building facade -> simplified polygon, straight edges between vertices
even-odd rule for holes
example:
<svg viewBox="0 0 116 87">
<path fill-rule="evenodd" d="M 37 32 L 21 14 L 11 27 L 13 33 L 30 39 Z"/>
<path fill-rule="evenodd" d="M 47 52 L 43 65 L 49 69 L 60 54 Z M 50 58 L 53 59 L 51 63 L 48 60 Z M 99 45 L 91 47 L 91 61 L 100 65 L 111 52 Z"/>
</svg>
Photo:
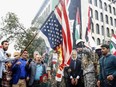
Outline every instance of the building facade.
<svg viewBox="0 0 116 87">
<path fill-rule="evenodd" d="M 105 43 L 109 40 L 112 35 L 112 34 L 116 34 L 116 4 L 111 2 L 114 0 L 80 0 L 81 11 L 80 16 L 81 14 L 81 23 L 82 35 L 82 39 L 85 40 L 85 35 L 86 29 L 88 22 L 88 8 L 90 7 L 92 22 L 91 23 L 91 28 L 92 36 L 95 41 L 97 45 L 99 45 L 103 43 Z M 55 6 L 57 5 L 59 0 L 45 0 L 43 4 L 39 10 L 37 14 L 33 20 L 32 22 L 32 26 L 35 27 L 40 28 L 41 26 L 44 22 L 52 10 L 54 10 Z M 75 0 L 70 0 L 73 1 Z"/>
<path fill-rule="evenodd" d="M 83 34 L 85 31 L 83 30 L 87 27 L 85 27 L 88 21 L 89 20 L 84 20 L 87 19 L 87 16 L 84 15 L 88 15 L 88 7 L 90 7 L 91 11 L 91 16 L 92 20 L 91 25 L 91 29 L 93 38 L 95 41 L 97 45 L 99 45 L 103 43 L 105 43 L 109 40 L 112 35 L 112 34 L 116 34 L 116 4 L 111 2 L 113 1 L 111 0 L 81 0 L 82 2 L 80 3 L 89 3 L 85 5 L 83 4 L 81 4 L 82 8 L 81 13 L 82 11 L 82 24 Z"/>
<path fill-rule="evenodd" d="M 32 27 L 35 27 L 40 28 L 45 21 L 49 15 L 54 9 L 56 5 L 57 3 L 58 5 L 58 0 L 44 0 L 43 4 L 42 5 L 39 10 L 34 19 L 33 18 L 31 25 L 32 23 Z"/>
</svg>

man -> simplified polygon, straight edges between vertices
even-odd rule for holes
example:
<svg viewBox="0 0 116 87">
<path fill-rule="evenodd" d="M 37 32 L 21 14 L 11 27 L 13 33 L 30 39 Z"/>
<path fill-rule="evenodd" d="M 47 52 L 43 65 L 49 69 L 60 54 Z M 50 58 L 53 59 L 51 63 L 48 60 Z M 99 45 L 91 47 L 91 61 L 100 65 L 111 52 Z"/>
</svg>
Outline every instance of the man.
<svg viewBox="0 0 116 87">
<path fill-rule="evenodd" d="M 100 70 L 99 79 L 97 83 L 97 86 L 100 87 L 100 86 L 103 87 L 116 87 L 116 56 L 113 55 L 109 53 L 110 49 L 109 50 L 109 45 L 105 44 L 101 46 L 101 50 L 103 57 L 101 57 L 99 61 L 100 65 Z"/>
<path fill-rule="evenodd" d="M 90 60 L 94 57 L 92 57 L 92 53 L 89 53 L 85 55 L 82 59 L 82 63 L 83 73 L 84 87 L 96 87 L 96 83 L 95 70 L 94 64 L 92 60 Z"/>
<path fill-rule="evenodd" d="M 3 72 L 2 81 L 2 87 L 11 87 L 11 83 L 10 82 L 12 77 L 11 74 L 12 76 L 11 67 L 12 66 L 11 62 L 5 62 L 5 72 Z M 6 53 L 7 57 L 10 58 L 11 56 L 11 54 L 10 53 Z"/>
<path fill-rule="evenodd" d="M 70 83 L 70 73 L 71 71 L 70 66 L 69 68 L 68 66 L 64 68 L 64 73 L 63 71 L 64 75 L 64 80 L 66 87 L 70 87 L 70 85 L 66 83 Z"/>
<path fill-rule="evenodd" d="M 29 85 L 28 83 L 29 87 L 40 87 L 40 77 L 44 74 L 46 73 L 45 67 L 41 62 L 41 55 L 36 55 L 34 59 L 35 60 L 31 62 L 28 68 L 29 72 L 30 70 L 30 74 Z"/>
<path fill-rule="evenodd" d="M 14 55 L 15 59 L 12 63 L 12 68 L 11 66 L 12 73 L 12 77 L 11 81 L 12 87 L 17 87 L 18 86 L 19 87 L 19 85 L 17 84 L 19 80 L 21 71 L 20 66 L 21 63 L 19 57 L 20 59 L 20 53 L 18 52 L 14 52 Z"/>
<path fill-rule="evenodd" d="M 78 60 L 79 58 L 82 62 L 82 58 L 89 52 L 90 52 L 90 49 L 86 46 L 84 41 L 82 39 L 78 39 L 76 42 L 76 48 L 77 46 L 76 50 L 77 49 L 78 56 L 77 54 Z"/>
<path fill-rule="evenodd" d="M 19 73 L 17 73 L 17 77 L 18 75 L 17 79 L 13 85 L 13 87 L 18 87 L 16 86 L 21 87 L 26 87 L 26 81 L 28 77 L 28 73 L 26 69 L 27 60 L 28 58 L 28 54 L 27 50 L 21 50 L 21 55 L 22 53 L 21 57 L 16 64 L 17 64 L 18 67 L 17 68 L 19 69 Z"/>
<path fill-rule="evenodd" d="M 80 77 L 82 72 L 81 67 L 81 61 L 77 59 L 77 52 L 78 51 L 74 50 L 72 52 L 72 58 L 70 64 L 70 70 L 71 68 L 70 77 L 70 86 L 67 87 L 81 87 L 80 84 Z"/>
<path fill-rule="evenodd" d="M 1 45 L 2 47 L 0 49 L 0 87 L 2 87 L 1 84 L 2 78 L 2 74 L 5 69 L 5 62 L 14 60 L 15 59 L 11 59 L 6 56 L 6 52 L 8 49 L 9 44 L 7 40 L 3 40 L 5 41 L 2 41 Z"/>
</svg>

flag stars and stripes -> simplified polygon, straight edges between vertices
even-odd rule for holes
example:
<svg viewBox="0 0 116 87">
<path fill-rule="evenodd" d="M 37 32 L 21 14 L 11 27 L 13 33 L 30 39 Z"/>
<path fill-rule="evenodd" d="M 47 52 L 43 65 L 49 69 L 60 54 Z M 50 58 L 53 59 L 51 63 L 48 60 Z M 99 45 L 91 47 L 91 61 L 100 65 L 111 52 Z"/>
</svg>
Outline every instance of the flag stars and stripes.
<svg viewBox="0 0 116 87">
<path fill-rule="evenodd" d="M 49 26 L 46 27 L 49 28 Z"/>
<path fill-rule="evenodd" d="M 43 36 L 44 34 L 43 38 L 45 38 L 46 45 L 51 48 L 56 50 L 61 49 L 61 55 L 62 59 L 60 67 L 58 70 L 60 69 L 60 72 L 58 72 L 58 75 L 56 73 L 57 81 L 61 81 L 63 69 L 64 66 L 69 64 L 69 61 L 72 49 L 72 36 L 71 34 L 69 22 L 67 12 L 66 6 L 64 0 L 61 0 L 59 4 L 56 8 L 55 11 L 52 12 L 47 19 L 41 28 L 41 32 Z M 43 30 L 46 29 L 46 31 Z M 58 76 L 59 74 L 61 76 Z M 44 26 L 46 27 L 43 27 Z M 51 32 L 52 31 L 54 32 Z"/>
<path fill-rule="evenodd" d="M 48 37 L 50 37 L 48 39 L 50 43 L 50 44 L 53 49 L 62 43 L 62 38 L 61 40 L 62 36 L 62 27 L 55 15 L 54 12 L 52 15 L 45 24 L 43 28 L 42 27 L 42 32 Z"/>
<path fill-rule="evenodd" d="M 46 31 L 46 30 L 47 29 L 43 30 Z"/>
</svg>

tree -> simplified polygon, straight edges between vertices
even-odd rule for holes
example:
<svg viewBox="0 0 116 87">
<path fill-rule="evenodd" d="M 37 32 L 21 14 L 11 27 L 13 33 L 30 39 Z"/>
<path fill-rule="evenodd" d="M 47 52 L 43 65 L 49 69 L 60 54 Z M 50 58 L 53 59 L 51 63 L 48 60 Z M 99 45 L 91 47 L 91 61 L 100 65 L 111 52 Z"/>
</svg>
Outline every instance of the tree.
<svg viewBox="0 0 116 87">
<path fill-rule="evenodd" d="M 25 37 L 22 37 L 22 38 L 19 37 L 18 38 L 16 42 L 18 43 L 15 45 L 17 48 L 24 49 L 27 47 L 27 50 L 28 50 L 30 57 L 33 57 L 33 53 L 35 50 L 38 51 L 40 54 L 43 54 L 45 50 L 46 46 L 45 46 L 44 40 L 42 38 L 38 38 L 36 37 L 34 38 L 34 40 L 30 43 L 31 40 L 33 39 L 34 36 L 35 36 L 35 33 L 37 31 L 37 28 L 33 28 L 32 27 L 26 31 L 27 33 L 26 33 Z M 28 44 L 29 44 L 29 47 Z M 30 43 L 30 44 L 29 43 Z M 27 46 L 28 46 L 28 47 Z"/>
<path fill-rule="evenodd" d="M 16 14 L 12 13 L 13 12 L 8 12 L 5 17 L 6 18 L 2 18 L 2 28 L 0 28 L 1 33 L 0 39 L 1 38 L 2 38 L 1 36 L 3 36 L 7 37 L 7 40 L 11 41 L 9 42 L 15 41 L 15 49 L 17 50 L 22 49 L 22 50 L 26 48 L 26 46 L 28 51 L 30 55 L 31 58 L 33 53 L 35 50 L 36 50 L 40 52 L 42 54 L 44 52 L 45 48 L 45 44 L 43 40 L 44 39 L 38 38 L 36 37 L 31 43 L 31 44 L 28 43 L 32 40 L 33 36 L 34 38 L 35 33 L 37 30 L 37 28 L 33 27 L 28 28 L 30 29 L 26 29 L 19 21 L 19 19 Z M 28 48 L 27 46 L 29 44 Z"/>
<path fill-rule="evenodd" d="M 0 28 L 1 33 L 2 31 L 2 36 L 3 36 L 7 37 L 7 41 L 8 39 L 9 41 L 18 37 L 21 35 L 21 36 L 25 35 L 26 32 L 24 27 L 20 22 L 19 24 L 19 20 L 17 16 L 17 15 L 11 12 L 8 12 L 5 17 L 6 18 L 2 18 L 2 28 Z"/>
</svg>

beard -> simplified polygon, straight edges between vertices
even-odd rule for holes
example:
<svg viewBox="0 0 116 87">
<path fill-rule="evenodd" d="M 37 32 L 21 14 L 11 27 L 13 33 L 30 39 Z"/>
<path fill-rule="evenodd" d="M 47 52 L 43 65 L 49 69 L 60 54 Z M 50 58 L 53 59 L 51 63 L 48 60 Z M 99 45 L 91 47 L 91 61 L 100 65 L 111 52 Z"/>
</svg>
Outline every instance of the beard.
<svg viewBox="0 0 116 87">
<path fill-rule="evenodd" d="M 4 51 L 7 51 L 9 49 L 7 48 L 3 48 Z"/>
<path fill-rule="evenodd" d="M 106 52 L 102 52 L 103 55 L 107 55 L 107 53 Z"/>
</svg>

